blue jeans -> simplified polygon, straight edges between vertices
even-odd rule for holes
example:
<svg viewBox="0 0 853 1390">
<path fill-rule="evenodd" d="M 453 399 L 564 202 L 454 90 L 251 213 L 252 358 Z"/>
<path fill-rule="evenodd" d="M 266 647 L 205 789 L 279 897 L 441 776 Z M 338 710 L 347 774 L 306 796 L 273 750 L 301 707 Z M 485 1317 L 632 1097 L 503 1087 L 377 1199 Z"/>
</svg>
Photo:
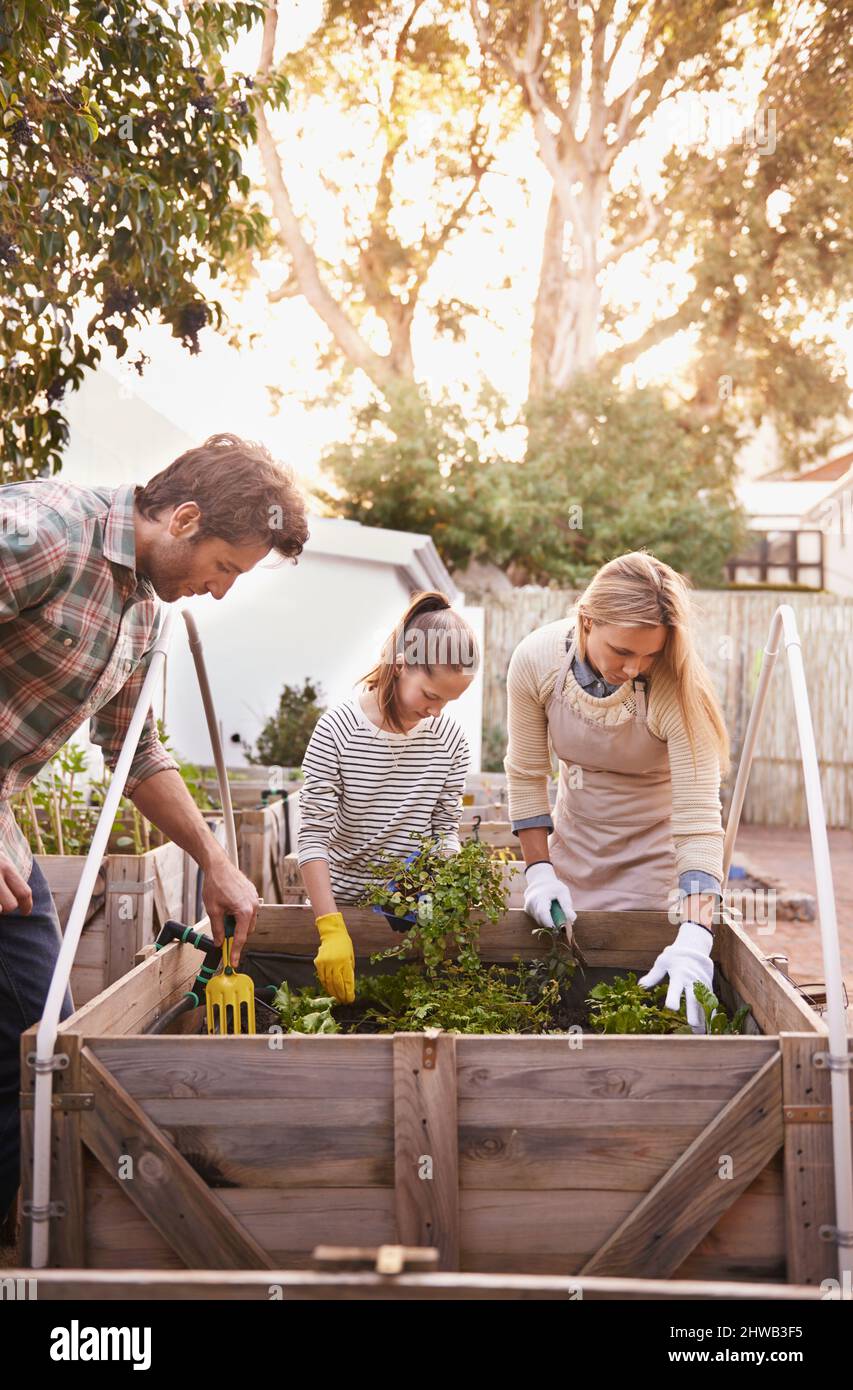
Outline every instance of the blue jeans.
<svg viewBox="0 0 853 1390">
<path fill-rule="evenodd" d="M 19 1184 L 20 1152 L 19 1096 L 20 1084 L 20 1034 L 41 1018 L 62 938 L 57 912 L 44 874 L 34 860 L 29 882 L 34 903 L 30 915 L 17 912 L 0 912 L 0 1221 L 15 1201 Z M 67 989 L 60 1016 L 64 1020 L 73 1010 L 71 993 Z"/>
</svg>

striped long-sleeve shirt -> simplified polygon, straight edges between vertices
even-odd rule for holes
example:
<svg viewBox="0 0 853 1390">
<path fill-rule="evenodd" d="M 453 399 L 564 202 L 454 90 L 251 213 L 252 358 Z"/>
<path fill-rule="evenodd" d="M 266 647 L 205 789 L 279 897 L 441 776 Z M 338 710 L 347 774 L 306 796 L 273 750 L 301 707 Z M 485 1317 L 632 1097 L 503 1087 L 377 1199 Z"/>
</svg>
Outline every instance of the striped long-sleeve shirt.
<svg viewBox="0 0 853 1390">
<path fill-rule="evenodd" d="M 159 628 L 158 602 L 150 581 L 135 572 L 134 487 L 89 489 L 47 480 L 0 486 L 0 852 L 26 880 L 32 868 L 32 853 L 13 816 L 8 797 L 24 788 L 85 720 L 92 715 L 91 738 L 102 747 L 107 766 L 114 768 L 142 685 Z M 150 711 L 131 766 L 126 788 L 129 793 L 152 774 L 178 765 L 162 746 Z"/>
<path fill-rule="evenodd" d="M 299 865 L 321 858 L 328 861 L 332 891 L 338 904 L 356 904 L 371 877 L 368 862 L 391 856 L 406 857 L 419 847 L 412 833 L 428 834 L 440 841 L 445 852 L 456 852 L 460 847 L 458 828 L 462 813 L 462 791 L 471 758 L 462 728 L 446 713 L 424 719 L 405 735 L 379 729 L 367 718 L 356 695 L 325 712 L 317 722 L 303 760 L 304 781 L 300 794 Z"/>
</svg>

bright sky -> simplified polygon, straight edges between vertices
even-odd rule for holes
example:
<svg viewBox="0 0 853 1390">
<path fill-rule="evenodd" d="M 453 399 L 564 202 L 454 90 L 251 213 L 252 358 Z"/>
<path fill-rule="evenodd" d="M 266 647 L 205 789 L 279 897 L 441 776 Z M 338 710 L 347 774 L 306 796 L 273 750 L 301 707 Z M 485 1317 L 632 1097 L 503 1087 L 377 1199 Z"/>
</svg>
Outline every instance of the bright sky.
<svg viewBox="0 0 853 1390">
<path fill-rule="evenodd" d="M 347 410 L 309 407 L 304 398 L 322 393 L 326 379 L 316 366 L 328 332 L 300 298 L 269 305 L 266 295 L 282 281 L 279 266 L 261 266 L 259 279 L 239 303 L 219 292 L 234 317 L 259 335 L 252 348 L 238 354 L 210 329 L 202 334 L 203 353 L 193 358 L 160 326 L 138 334 L 139 346 L 152 358 L 143 380 L 121 364 L 112 365 L 130 391 L 137 392 L 195 437 L 227 429 L 263 440 L 309 482 L 320 480 L 319 459 L 323 446 L 348 434 Z M 455 295 L 488 309 L 489 318 L 468 319 L 465 343 L 434 338 L 426 311 L 416 318 L 414 342 L 417 371 L 433 390 L 447 389 L 458 395 L 483 374 L 517 406 L 524 400 L 528 371 L 529 329 L 551 180 L 535 154 L 531 132 L 525 127 L 508 145 L 486 191 L 497 212 L 497 232 L 474 225 L 435 263 L 428 294 Z M 361 174 L 353 118 L 315 100 L 307 118 L 297 90 L 292 93 L 292 112 L 277 114 L 272 128 L 286 159 L 285 174 L 296 207 L 312 209 L 319 253 L 333 259 L 342 244 L 343 224 L 333 198 L 322 185 L 319 171 L 330 170 L 345 185 Z M 660 111 L 648 136 L 616 165 L 615 179 L 628 178 L 634 160 L 645 186 L 653 192 L 659 159 L 672 144 L 725 144 L 742 125 L 737 113 L 752 111 L 759 88 L 759 54 L 754 54 L 729 97 L 716 98 L 704 109 L 697 101 L 672 103 Z M 608 276 L 607 294 L 624 307 L 624 336 L 634 337 L 659 314 L 670 312 L 690 286 L 687 256 L 679 266 L 655 266 L 645 250 L 624 257 Z M 277 57 L 305 42 L 320 17 L 320 0 L 284 0 Z M 646 354 L 637 370 L 639 383 L 676 377 L 691 343 L 682 335 Z M 250 73 L 256 67 L 261 31 L 241 41 L 228 66 Z M 853 386 L 853 329 L 824 324 L 846 351 Z M 613 93 L 618 94 L 631 78 L 629 62 L 613 71 Z M 414 167 L 407 193 L 415 201 L 424 181 L 423 168 Z M 284 394 L 278 415 L 273 415 L 266 386 L 276 384 Z M 251 150 L 246 170 L 261 183 L 260 160 Z M 383 347 L 380 327 L 373 346 Z M 511 288 L 499 288 L 508 275 Z"/>
</svg>

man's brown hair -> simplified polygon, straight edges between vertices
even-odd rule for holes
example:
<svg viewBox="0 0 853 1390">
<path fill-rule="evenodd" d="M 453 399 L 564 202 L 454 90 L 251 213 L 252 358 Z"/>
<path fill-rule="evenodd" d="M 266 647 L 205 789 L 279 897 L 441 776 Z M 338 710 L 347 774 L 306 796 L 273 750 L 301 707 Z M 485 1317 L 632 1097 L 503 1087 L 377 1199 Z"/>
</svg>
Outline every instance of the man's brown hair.
<svg viewBox="0 0 853 1390">
<path fill-rule="evenodd" d="M 200 528 L 194 540 L 215 536 L 236 545 L 266 542 L 283 556 L 298 558 L 309 536 L 304 498 L 296 484 L 292 470 L 276 461 L 264 445 L 226 433 L 212 435 L 200 446 L 186 451 L 145 485 L 135 487 L 135 503 L 141 514 L 150 520 L 163 510 L 193 500 L 201 511 Z"/>
</svg>

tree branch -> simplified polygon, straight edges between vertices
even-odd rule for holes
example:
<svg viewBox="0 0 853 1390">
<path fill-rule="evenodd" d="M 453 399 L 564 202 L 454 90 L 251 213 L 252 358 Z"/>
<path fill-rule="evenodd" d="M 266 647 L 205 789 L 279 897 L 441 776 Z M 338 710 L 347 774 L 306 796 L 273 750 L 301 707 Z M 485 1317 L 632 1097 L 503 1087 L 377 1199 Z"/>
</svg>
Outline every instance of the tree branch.
<svg viewBox="0 0 853 1390">
<path fill-rule="evenodd" d="M 388 358 L 377 352 L 366 342 L 324 284 L 320 276 L 315 252 L 302 233 L 283 175 L 279 153 L 271 134 L 263 108 L 259 103 L 257 111 L 258 146 L 276 219 L 283 239 L 293 261 L 293 273 L 303 296 L 329 329 L 340 349 L 353 364 L 363 370 L 380 388 L 388 385 L 397 377 Z M 268 76 L 273 58 L 278 17 L 276 0 L 269 0 L 266 9 L 260 59 L 256 77 L 262 81 Z"/>
<path fill-rule="evenodd" d="M 646 242 L 655 232 L 661 220 L 661 210 L 653 205 L 645 190 L 641 187 L 640 196 L 644 206 L 645 220 L 642 226 L 634 231 L 620 244 L 611 248 L 600 262 L 600 267 L 604 268 L 619 261 L 632 250 Z"/>
<path fill-rule="evenodd" d="M 601 361 L 602 371 L 612 372 L 636 360 L 644 353 L 676 333 L 691 327 L 701 313 L 702 305 L 708 294 L 707 287 L 696 287 L 674 313 L 656 321 L 636 339 L 606 354 Z"/>
</svg>

